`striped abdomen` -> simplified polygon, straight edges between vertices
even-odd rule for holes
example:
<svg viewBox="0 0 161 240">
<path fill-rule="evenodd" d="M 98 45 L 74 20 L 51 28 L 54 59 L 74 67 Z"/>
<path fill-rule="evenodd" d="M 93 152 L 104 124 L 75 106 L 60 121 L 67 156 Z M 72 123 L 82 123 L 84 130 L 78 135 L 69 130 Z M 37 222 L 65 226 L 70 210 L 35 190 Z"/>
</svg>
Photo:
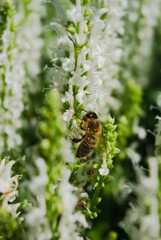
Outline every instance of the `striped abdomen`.
<svg viewBox="0 0 161 240">
<path fill-rule="evenodd" d="M 93 149 L 97 144 L 97 138 L 88 134 L 86 137 L 85 135 L 85 137 L 79 146 L 76 153 L 76 157 L 80 157 L 79 158 L 87 156 Z"/>
</svg>

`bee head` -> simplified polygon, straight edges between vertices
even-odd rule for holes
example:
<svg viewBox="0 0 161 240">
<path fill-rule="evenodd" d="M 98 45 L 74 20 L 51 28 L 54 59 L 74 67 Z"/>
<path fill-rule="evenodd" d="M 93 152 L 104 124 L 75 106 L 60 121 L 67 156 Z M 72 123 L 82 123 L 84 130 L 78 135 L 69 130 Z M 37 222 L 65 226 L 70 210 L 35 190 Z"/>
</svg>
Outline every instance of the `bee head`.
<svg viewBox="0 0 161 240">
<path fill-rule="evenodd" d="M 90 118 L 95 119 L 99 118 L 98 117 L 96 113 L 94 112 L 88 112 L 88 113 L 84 115 L 83 120 L 86 120 Z"/>
</svg>

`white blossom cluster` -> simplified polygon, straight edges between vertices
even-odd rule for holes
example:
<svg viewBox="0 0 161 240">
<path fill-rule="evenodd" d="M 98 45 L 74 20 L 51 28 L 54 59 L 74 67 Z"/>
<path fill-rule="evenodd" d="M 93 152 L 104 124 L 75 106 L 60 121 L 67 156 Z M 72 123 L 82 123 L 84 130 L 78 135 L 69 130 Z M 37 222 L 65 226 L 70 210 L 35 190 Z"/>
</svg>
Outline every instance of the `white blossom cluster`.
<svg viewBox="0 0 161 240">
<path fill-rule="evenodd" d="M 43 15 L 45 7 L 41 3 L 39 0 L 33 0 L 26 5 L 23 1 L 16 4 L 16 13 L 13 18 L 8 20 L 7 27 L 2 36 L 2 51 L 0 54 L 0 65 L 4 67 L 4 73 L 0 75 L 0 95 L 3 91 L 4 98 L 0 98 L 0 150 L 2 153 L 5 148 L 10 149 L 20 145 L 22 141 L 21 137 L 18 131 L 22 126 L 23 123 L 21 117 L 22 112 L 24 108 L 23 100 L 24 96 L 24 85 L 27 84 L 30 91 L 34 91 L 37 89 L 38 83 L 34 82 L 35 77 L 40 71 L 39 61 L 41 53 L 41 48 L 43 43 L 40 37 L 42 30 L 41 21 L 40 17 Z M 23 237 L 30 239 L 42 239 L 46 240 L 51 238 L 51 234 L 46 216 L 46 203 L 43 190 L 47 181 L 46 166 L 41 158 L 36 161 L 36 163 L 41 176 L 32 177 L 32 184 L 28 183 L 31 191 L 34 192 L 37 197 L 37 206 L 33 206 L 31 211 L 24 218 L 29 232 Z M 21 203 L 11 204 L 15 199 L 18 194 L 17 186 L 18 184 L 18 175 L 11 177 L 11 168 L 15 161 L 10 161 L 5 167 L 5 159 L 1 161 L 0 170 L 0 191 L 3 195 L 3 202 L 2 206 L 12 213 L 16 218 L 18 215 L 17 210 L 20 204 Z M 11 30 L 12 20 L 16 27 L 13 33 Z"/>
<path fill-rule="evenodd" d="M 40 72 L 41 71 L 39 63 L 41 54 L 41 50 L 43 45 L 43 41 L 40 35 L 42 34 L 42 28 L 41 17 L 43 17 L 45 13 L 45 8 L 42 0 L 32 0 L 26 7 L 25 4 L 20 2 L 17 7 L 17 11 L 15 16 L 14 21 L 18 24 L 20 21 L 25 20 L 25 25 L 20 27 L 19 26 L 19 30 L 17 34 L 17 38 L 19 39 L 21 46 L 22 44 L 24 54 L 23 55 L 23 61 L 25 65 L 26 70 L 25 83 L 27 83 L 29 88 L 29 91 L 36 92 L 39 87 L 39 83 L 40 82 L 36 81 L 36 77 Z M 29 11 L 28 17 L 29 18 L 25 19 L 26 12 Z"/>
<path fill-rule="evenodd" d="M 12 217 L 17 217 L 19 214 L 19 212 L 17 212 L 18 208 L 20 205 L 20 203 L 12 203 L 16 198 L 18 195 L 18 189 L 17 191 L 18 183 L 18 179 L 20 176 L 18 175 L 12 176 L 12 172 L 11 169 L 13 165 L 15 162 L 14 160 L 10 160 L 7 164 L 6 162 L 7 158 L 5 158 L 1 161 L 0 166 L 0 192 L 2 195 L 2 208 L 6 209 L 9 212 L 14 216 Z"/>
<path fill-rule="evenodd" d="M 123 42 L 124 49 L 123 50 L 124 53 L 122 61 L 124 66 L 122 70 L 123 70 L 123 75 L 125 79 L 134 78 L 136 82 L 144 86 L 148 83 L 148 77 L 152 56 L 152 52 L 154 28 L 157 24 L 157 20 L 159 15 L 160 4 L 160 0 L 136 0 L 132 1 L 128 0 L 128 5 L 126 17 L 126 34 L 124 35 Z"/>
<path fill-rule="evenodd" d="M 124 14 L 126 6 L 126 0 L 118 2 L 119 1 L 107 1 L 104 8 L 89 7 L 89 10 L 81 5 L 81 1 L 77 0 L 76 5 L 72 5 L 70 9 L 67 12 L 68 19 L 72 22 L 73 26 L 69 26 L 68 31 L 61 25 L 57 22 L 52 22 L 50 27 L 59 28 L 61 34 L 57 42 L 57 49 L 53 49 L 53 56 L 52 60 L 53 64 L 52 75 L 54 86 L 58 88 L 62 91 L 65 84 L 69 84 L 69 89 L 62 98 L 63 103 L 68 102 L 70 107 L 64 114 L 63 117 L 65 121 L 69 121 L 71 119 L 74 112 L 74 107 L 73 86 L 76 85 L 79 89 L 76 98 L 79 103 L 84 105 L 85 110 L 93 110 L 104 115 L 108 109 L 108 105 L 112 106 L 116 106 L 116 100 L 110 95 L 114 89 L 120 88 L 120 84 L 117 75 L 119 68 L 119 62 L 122 55 L 120 35 L 124 34 L 124 28 L 122 18 Z M 108 14 L 105 20 L 101 19 L 104 14 Z M 56 64 L 58 59 L 61 63 L 61 67 Z M 69 29 L 74 29 L 75 33 L 71 34 Z M 68 51 L 69 57 L 65 56 L 65 51 Z M 87 9 L 92 14 L 90 15 L 86 14 Z"/>
<path fill-rule="evenodd" d="M 123 38 L 123 56 L 121 60 L 123 64 L 122 75 L 125 80 L 133 78 L 138 84 L 145 86 L 148 82 L 148 75 L 150 68 L 152 53 L 152 49 L 154 28 L 157 24 L 157 19 L 159 15 L 159 6 L 160 2 L 159 0 L 153 1 L 148 1 L 128 1 L 127 13 L 125 19 L 126 23 L 125 34 Z M 158 163 L 156 157 L 150 157 L 148 160 L 149 166 L 149 170 L 146 175 L 144 171 L 139 164 L 140 160 L 140 155 L 134 151 L 132 146 L 127 153 L 132 160 L 133 167 L 137 178 L 137 184 L 129 184 L 125 191 L 122 192 L 126 199 L 128 194 L 132 193 L 136 196 L 136 200 L 129 202 L 130 206 L 129 210 L 128 210 L 124 220 L 121 225 L 129 235 L 131 240 L 140 239 L 154 240 L 159 238 L 159 229 L 158 206 L 157 192 L 158 182 Z M 142 139 L 146 136 L 145 129 L 138 127 L 138 119 L 135 119 L 133 126 L 134 132 L 138 134 L 139 138 Z M 158 134 L 156 137 L 156 144 L 158 139 L 157 140 Z"/>
<path fill-rule="evenodd" d="M 0 76 L 0 89 L 2 95 L 2 88 L 4 92 L 4 98 L 0 100 L 0 116 L 1 114 L 0 123 L 0 151 L 2 152 L 5 148 L 9 149 L 21 144 L 21 138 L 17 131 L 21 126 L 20 116 L 22 112 L 23 108 L 23 104 L 22 99 L 23 95 L 22 90 L 24 82 L 25 76 L 25 72 L 23 58 L 23 53 L 19 53 L 24 49 L 21 45 L 23 39 L 15 39 L 15 45 L 14 49 L 8 50 L 12 40 L 12 34 L 10 30 L 11 20 L 10 18 L 7 25 L 7 29 L 4 32 L 2 38 L 3 46 L 2 53 L 0 53 L 0 61 L 2 66 L 5 66 L 4 80 L 2 74 Z M 12 59 L 9 58 L 10 54 L 12 57 Z"/>
<path fill-rule="evenodd" d="M 7 27 L 3 34 L 2 39 L 2 51 L 0 54 L 0 65 L 4 67 L 4 73 L 0 75 L 0 92 L 4 97 L 0 99 L 0 113 L 1 117 L 0 122 L 0 151 L 2 152 L 4 148 L 10 149 L 21 144 L 22 140 L 18 131 L 22 126 L 21 114 L 24 108 L 23 101 L 23 88 L 25 83 L 28 82 L 31 86 L 32 81 L 30 79 L 34 77 L 39 71 L 39 65 L 38 63 L 40 55 L 40 49 L 42 45 L 42 40 L 40 40 L 39 36 L 41 32 L 40 19 L 40 12 L 42 12 L 42 7 L 39 0 L 32 0 L 30 5 L 24 8 L 23 3 L 18 4 L 19 11 L 15 15 L 12 20 L 10 19 L 8 20 Z M 11 31 L 11 21 L 13 21 L 16 27 L 14 32 Z M 27 8 L 33 11 L 29 14 L 27 19 L 25 19 Z M 23 26 L 21 26 L 21 22 L 25 22 Z M 25 73 L 27 68 L 28 73 L 29 74 Z M 11 49 L 9 45 L 13 45 Z M 31 88 L 35 90 L 35 87 Z"/>
<path fill-rule="evenodd" d="M 127 195 L 128 194 L 133 192 L 136 196 L 136 203 L 129 201 L 130 208 L 127 212 L 124 221 L 120 225 L 127 231 L 129 235 L 131 240 L 135 240 L 139 239 L 146 240 L 154 240 L 159 238 L 159 227 L 158 204 L 158 200 L 156 195 L 157 191 L 158 183 L 158 163 L 156 157 L 149 157 L 148 161 L 149 165 L 149 171 L 147 177 L 144 171 L 139 165 L 136 160 L 136 156 L 132 154 L 131 156 L 133 161 L 133 165 L 137 180 L 136 184 L 132 183 L 122 191 L 128 191 Z"/>
<path fill-rule="evenodd" d="M 32 177 L 29 183 L 28 182 L 30 190 L 36 198 L 36 205 L 35 203 L 31 205 L 30 211 L 25 216 L 24 214 L 24 219 L 27 226 L 27 231 L 24 236 L 24 239 L 29 240 L 27 239 L 34 240 L 38 240 L 36 239 L 44 240 L 48 240 L 50 239 L 52 235 L 50 230 L 49 223 L 46 217 L 46 203 L 45 196 L 46 186 L 48 182 L 47 170 L 45 161 L 41 158 L 37 158 L 35 162 L 36 166 L 38 170 L 39 174 Z"/>
<path fill-rule="evenodd" d="M 60 183 L 59 188 L 59 195 L 61 196 L 62 200 L 63 213 L 62 214 L 59 225 L 60 239 L 61 240 L 71 239 L 72 240 L 83 240 L 80 233 L 80 226 L 84 228 L 88 228 L 88 224 L 86 220 L 84 215 L 80 211 L 76 210 L 77 205 L 79 200 L 78 188 L 73 186 L 74 185 L 70 184 L 69 179 L 71 175 L 71 171 L 68 167 L 63 167 L 61 175 Z M 71 146 L 70 142 L 66 141 L 63 141 L 62 155 L 65 163 L 72 164 L 74 163 L 75 159 L 71 150 Z"/>
<path fill-rule="evenodd" d="M 78 190 L 77 188 L 73 186 L 69 183 L 69 179 L 71 174 L 71 172 L 69 169 L 65 168 L 62 173 L 62 177 L 60 187 L 59 189 L 59 193 L 62 198 L 63 208 L 63 212 L 59 226 L 59 230 L 61 235 L 59 240 L 68 240 L 66 239 L 75 240 L 83 240 L 83 239 L 80 234 L 78 226 L 79 225 L 83 226 L 83 228 L 87 228 L 88 224 L 86 220 L 84 215 L 79 211 L 75 211 L 76 206 L 78 203 L 78 196 L 73 192 Z"/>
<path fill-rule="evenodd" d="M 57 45 L 52 48 L 52 61 L 53 67 L 51 70 L 51 75 L 53 82 L 54 88 L 58 88 L 60 92 L 64 92 L 64 86 L 68 84 L 68 89 L 62 95 L 62 102 L 64 103 L 68 102 L 69 108 L 63 115 L 64 121 L 70 121 L 74 113 L 74 101 L 73 86 L 78 86 L 78 91 L 76 95 L 76 100 L 83 105 L 85 110 L 92 110 L 98 112 L 102 118 L 106 117 L 109 105 L 113 107 L 117 104 L 115 100 L 111 95 L 113 90 L 121 87 L 117 75 L 119 68 L 119 62 L 122 55 L 122 45 L 120 35 L 124 34 L 124 27 L 122 18 L 126 7 L 126 0 L 120 2 L 116 1 L 104 1 L 104 8 L 97 8 L 93 5 L 88 8 L 81 5 L 81 0 L 76 0 L 76 4 L 71 6 L 67 11 L 67 18 L 72 24 L 65 28 L 62 23 L 66 23 L 66 15 L 59 11 L 60 20 L 51 22 L 51 28 L 55 29 L 58 34 Z M 80 232 L 80 226 L 87 229 L 88 225 L 84 216 L 80 211 L 76 211 L 76 207 L 79 200 L 78 196 L 75 195 L 78 190 L 69 183 L 71 172 L 69 169 L 65 168 L 62 175 L 59 192 L 62 197 L 62 201 L 64 210 L 59 224 L 60 240 L 73 239 L 82 239 Z M 65 163 L 73 163 L 74 158 L 71 152 L 70 154 L 70 147 L 66 143 L 67 149 L 63 149 Z M 106 175 L 109 173 L 105 162 L 104 162 L 99 174 Z M 73 134 L 77 133 L 77 124 L 75 120 L 73 120 Z M 107 14 L 107 18 L 103 19 L 103 14 Z M 57 5 L 54 2 L 54 5 L 57 9 Z M 68 57 L 66 54 L 68 51 Z"/>
</svg>

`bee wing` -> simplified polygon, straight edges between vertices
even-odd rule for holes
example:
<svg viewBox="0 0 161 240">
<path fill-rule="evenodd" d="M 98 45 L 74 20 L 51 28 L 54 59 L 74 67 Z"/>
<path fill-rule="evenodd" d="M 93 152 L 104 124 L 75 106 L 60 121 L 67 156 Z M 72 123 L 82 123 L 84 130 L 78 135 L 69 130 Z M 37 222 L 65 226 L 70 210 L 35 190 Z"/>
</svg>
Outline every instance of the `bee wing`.
<svg viewBox="0 0 161 240">
<path fill-rule="evenodd" d="M 89 135 L 90 134 L 86 134 L 85 138 L 83 140 L 79 146 L 77 150 L 76 156 L 79 157 L 84 157 L 88 155 L 93 149 L 95 146 L 97 142 L 97 138 L 94 137 Z"/>
<path fill-rule="evenodd" d="M 98 140 L 96 148 L 96 153 L 100 158 L 101 156 L 101 154 L 104 148 L 104 142 L 103 133 L 101 130 L 101 132 L 97 137 Z"/>
</svg>

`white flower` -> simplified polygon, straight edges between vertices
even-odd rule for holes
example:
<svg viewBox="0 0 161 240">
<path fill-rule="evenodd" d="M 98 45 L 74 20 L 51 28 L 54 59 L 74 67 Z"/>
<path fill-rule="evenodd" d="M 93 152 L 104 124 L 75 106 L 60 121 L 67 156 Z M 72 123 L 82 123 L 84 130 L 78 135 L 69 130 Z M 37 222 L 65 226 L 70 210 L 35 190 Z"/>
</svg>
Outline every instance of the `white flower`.
<svg viewBox="0 0 161 240">
<path fill-rule="evenodd" d="M 13 180 L 16 180 L 11 177 L 11 169 L 13 165 L 16 162 L 14 161 L 10 161 L 5 165 L 6 158 L 5 160 L 4 158 L 0 164 L 0 192 L 3 193 L 7 192 L 10 188 L 14 186 L 14 184 Z"/>
<path fill-rule="evenodd" d="M 19 216 L 20 212 L 17 212 L 19 207 L 21 204 L 19 203 L 12 204 L 14 203 L 11 204 L 12 201 L 9 200 L 9 196 L 10 198 L 9 194 L 3 201 L 3 203 L 2 207 L 6 209 L 7 211 L 11 213 L 14 218 L 15 216 L 15 218 Z M 17 195 L 17 191 L 16 193 L 13 193 Z M 15 197 L 16 199 L 16 196 Z"/>
<path fill-rule="evenodd" d="M 94 109 L 104 117 L 108 105 L 115 107 L 119 106 L 112 96 L 111 97 L 113 89 L 120 88 L 118 84 L 118 80 L 116 76 L 119 70 L 119 66 L 118 63 L 122 55 L 121 46 L 121 40 L 118 36 L 118 33 L 123 32 L 123 23 L 121 19 L 124 14 L 124 10 L 126 6 L 125 1 L 123 3 L 119 3 L 116 1 L 105 2 L 105 8 L 94 9 L 93 16 L 89 17 L 90 21 L 90 32 L 83 15 L 86 8 L 81 6 L 81 1 L 77 0 L 76 5 L 71 7 L 67 12 L 68 18 L 74 23 L 76 28 L 78 27 L 77 23 L 79 22 L 79 31 L 73 34 L 73 35 L 64 31 L 62 36 L 59 37 L 57 43 L 60 51 L 57 55 L 56 59 L 60 59 L 62 66 L 59 72 L 58 67 L 54 66 L 53 77 L 56 81 L 55 87 L 61 89 L 64 83 L 69 83 L 69 89 L 62 98 L 63 102 L 69 101 L 70 108 L 64 113 L 63 118 L 66 121 L 70 121 L 73 114 L 73 98 L 72 100 L 73 92 L 73 85 L 79 86 L 78 94 L 76 95 L 76 99 L 85 106 L 86 110 L 92 110 Z M 75 59 L 75 43 L 80 46 L 84 44 L 87 40 L 86 46 L 80 47 L 78 56 Z M 108 20 L 102 20 L 101 16 L 107 12 Z M 69 58 L 64 58 L 66 49 L 69 53 Z M 69 78 L 68 71 L 70 71 L 72 76 Z M 71 70 L 70 66 L 74 68 Z M 63 76 L 59 73 L 62 72 Z M 76 70 L 75 67 L 75 62 L 76 64 Z"/>
<path fill-rule="evenodd" d="M 84 89 L 79 89 L 78 93 L 76 97 L 77 99 L 80 103 L 81 105 L 84 101 L 84 97 L 85 98 L 87 93 L 90 93 L 87 91 L 82 90 Z"/>
<path fill-rule="evenodd" d="M 71 109 L 67 110 L 66 111 L 63 115 L 63 120 L 66 121 L 70 121 L 74 113 L 75 112 Z"/>
<path fill-rule="evenodd" d="M 78 22 L 82 22 L 81 21 L 83 18 L 81 3 L 81 2 L 80 0 L 76 0 L 76 5 L 72 5 L 70 9 L 70 10 L 67 11 L 68 18 L 77 25 Z"/>
<path fill-rule="evenodd" d="M 81 21 L 83 22 L 80 22 L 79 33 L 78 35 L 76 32 L 75 37 L 78 45 L 83 45 L 85 43 L 86 39 L 86 34 L 84 34 L 84 30 L 87 31 L 88 31 L 87 24 L 86 25 L 85 21 Z"/>
<path fill-rule="evenodd" d="M 64 70 L 68 72 L 73 70 L 75 65 L 74 63 L 75 59 L 74 47 L 73 43 L 65 31 L 63 38 L 62 36 L 59 37 L 58 42 L 58 47 L 60 44 L 60 50 L 54 50 L 56 51 L 55 53 L 59 56 L 57 57 L 52 59 L 53 62 L 59 58 L 61 60 L 63 69 Z M 63 51 L 61 50 L 69 50 L 69 58 L 63 57 L 60 56 L 63 55 Z"/>
<path fill-rule="evenodd" d="M 77 62 L 77 68 L 75 73 L 73 74 L 78 74 L 80 76 L 85 72 L 90 70 L 91 66 L 91 62 L 90 60 L 86 60 L 86 57 L 89 52 L 89 49 L 85 46 L 84 45 L 78 57 Z M 77 81 L 77 84 L 79 84 L 79 81 Z M 81 79 L 80 77 L 79 79 Z"/>
<path fill-rule="evenodd" d="M 15 200 L 18 194 L 18 191 L 16 190 L 18 185 L 18 181 L 19 175 L 14 175 L 16 176 L 11 177 L 12 173 L 11 174 L 11 169 L 15 161 L 10 161 L 5 165 L 6 158 L 5 160 L 4 158 L 0 164 L 0 192 L 3 193 L 3 200 L 2 207 L 6 209 L 7 211 L 11 212 L 14 217 L 16 217 L 20 214 L 16 212 L 18 211 L 17 210 L 20 205 L 20 203 L 13 204 L 9 204 Z"/>
<path fill-rule="evenodd" d="M 102 165 L 101 164 L 101 168 L 99 170 L 100 175 L 105 176 L 109 174 L 109 169 L 106 167 Z"/>
<path fill-rule="evenodd" d="M 105 156 L 103 159 L 103 164 L 102 164 L 100 169 L 99 170 L 100 175 L 105 176 L 109 174 L 109 169 L 107 167 L 106 160 Z"/>
<path fill-rule="evenodd" d="M 12 19 L 8 16 L 7 27 L 3 33 L 2 38 L 2 50 L 0 54 L 1 64 L 5 70 L 3 78 L 1 73 L 0 76 L 0 85 L 1 87 L 5 81 L 5 86 L 3 89 L 5 98 L 0 104 L 1 105 L 0 112 L 1 117 L 0 122 L 0 139 L 1 137 L 0 146 L 0 150 L 1 152 L 6 144 L 7 149 L 14 148 L 15 146 L 19 146 L 22 142 L 21 136 L 17 130 L 22 127 L 22 120 L 21 115 L 24 107 L 23 100 L 24 89 L 23 88 L 24 84 L 27 84 L 28 88 L 31 92 L 35 91 L 39 88 L 38 81 L 32 81 L 39 72 L 40 68 L 38 61 L 40 57 L 41 53 L 42 41 L 39 36 L 41 32 L 40 11 L 42 16 L 44 12 L 44 7 L 39 0 L 33 0 L 24 10 L 24 3 L 20 1 L 16 6 L 17 10 L 16 13 Z M 11 31 L 11 20 L 17 26 L 14 31 L 15 32 Z M 28 8 L 32 10 L 31 11 L 26 20 L 26 12 Z M 0 86 L 0 96 L 2 89 Z M 4 140 L 3 135 L 6 135 L 5 139 Z M 12 44 L 12 49 L 9 48 Z M 37 82 L 37 85 L 34 84 Z M 24 24 L 22 27 L 22 23 Z"/>
<path fill-rule="evenodd" d="M 71 58 L 63 58 L 62 60 L 62 64 L 63 68 L 65 71 L 69 71 L 73 70 L 73 59 Z"/>
</svg>

